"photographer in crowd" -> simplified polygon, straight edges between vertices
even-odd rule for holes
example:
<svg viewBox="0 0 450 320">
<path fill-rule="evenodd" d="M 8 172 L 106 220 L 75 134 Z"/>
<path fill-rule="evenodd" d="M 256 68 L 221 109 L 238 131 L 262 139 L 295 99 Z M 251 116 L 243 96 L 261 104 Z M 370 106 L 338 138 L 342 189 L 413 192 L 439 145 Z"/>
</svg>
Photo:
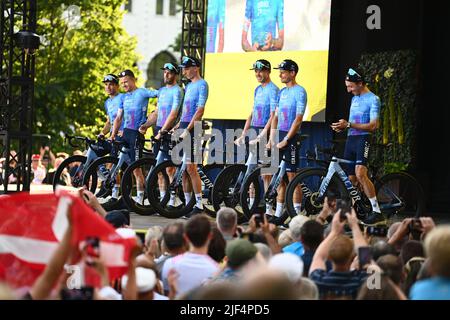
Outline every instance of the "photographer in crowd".
<svg viewBox="0 0 450 320">
<path fill-rule="evenodd" d="M 362 233 L 358 224 L 359 222 L 356 216 L 356 212 L 352 209 L 346 212 L 340 209 L 333 217 L 330 233 L 319 246 L 315 253 L 311 264 L 309 277 L 315 282 L 319 289 L 319 294 L 321 299 L 355 299 L 359 288 L 367 276 L 364 266 L 360 266 L 361 269 L 351 270 L 351 266 L 355 256 L 354 250 L 368 245 Z M 352 231 L 353 239 L 343 234 L 344 226 L 347 222 Z M 328 258 L 332 264 L 332 270 L 326 271 L 326 261 Z"/>
</svg>

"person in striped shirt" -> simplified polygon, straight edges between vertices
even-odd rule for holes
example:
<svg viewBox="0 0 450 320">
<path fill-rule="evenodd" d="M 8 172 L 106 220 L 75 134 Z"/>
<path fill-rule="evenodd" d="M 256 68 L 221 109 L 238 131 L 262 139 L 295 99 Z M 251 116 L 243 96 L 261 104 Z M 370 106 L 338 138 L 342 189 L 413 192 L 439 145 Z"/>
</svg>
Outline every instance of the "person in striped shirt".
<svg viewBox="0 0 450 320">
<path fill-rule="evenodd" d="M 315 282 L 319 290 L 320 299 L 356 299 L 357 294 L 359 289 L 364 282 L 368 275 L 364 268 L 368 266 L 360 266 L 360 268 L 352 269 L 352 264 L 354 260 L 354 250 L 368 245 L 360 229 L 355 211 L 352 209 L 352 213 L 346 213 L 346 219 L 342 221 L 340 217 L 340 211 L 334 214 L 330 233 L 319 246 L 314 255 L 310 268 L 309 278 Z M 352 231 L 353 236 L 353 240 L 347 236 L 342 234 L 344 226 L 347 222 Z M 327 272 L 326 263 L 328 258 L 332 264 L 332 269 Z"/>
</svg>

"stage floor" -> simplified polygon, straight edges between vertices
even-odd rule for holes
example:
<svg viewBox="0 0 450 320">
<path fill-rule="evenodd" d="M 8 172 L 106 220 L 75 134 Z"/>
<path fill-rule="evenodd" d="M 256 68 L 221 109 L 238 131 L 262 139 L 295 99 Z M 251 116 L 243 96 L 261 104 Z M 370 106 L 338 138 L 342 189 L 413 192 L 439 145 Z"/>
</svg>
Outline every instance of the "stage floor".
<svg viewBox="0 0 450 320">
<path fill-rule="evenodd" d="M 134 213 L 130 213 L 131 224 L 133 229 L 138 230 L 145 230 L 152 226 L 158 225 L 163 227 L 170 223 L 174 221 L 174 220 L 163 217 L 157 214 L 149 216 L 141 216 Z M 30 194 L 46 194 L 53 193 L 53 189 L 52 185 L 40 185 L 32 184 L 30 187 Z M 62 189 L 68 191 L 72 193 L 76 193 L 78 189 L 77 188 L 60 186 Z M 17 185 L 8 185 L 8 191 L 13 191 L 17 190 Z M 3 190 L 3 184 L 0 187 L 0 194 Z"/>
<path fill-rule="evenodd" d="M 53 186 L 44 184 L 40 185 L 36 184 L 32 184 L 31 186 L 30 184 L 30 193 L 33 194 L 46 194 L 53 193 Z M 61 186 L 62 189 L 71 192 L 77 192 L 77 188 Z M 17 191 L 17 185 L 10 185 L 12 184 L 8 185 L 8 191 L 12 192 Z M 0 191 L 1 193 L 4 189 L 3 185 L 0 185 Z"/>
<path fill-rule="evenodd" d="M 136 230 L 145 230 L 152 226 L 158 225 L 163 227 L 175 220 L 169 219 L 161 216 L 157 214 L 149 216 L 142 216 L 131 212 L 130 216 L 132 228 Z M 450 213 L 433 213 L 431 214 L 426 214 L 426 216 L 430 216 L 434 219 L 436 224 L 450 224 Z M 30 189 L 31 194 L 45 194 L 52 193 L 53 191 L 52 185 L 31 185 Z M 62 187 L 63 189 L 73 193 L 77 192 L 77 189 L 72 187 Z M 10 185 L 8 188 L 9 191 L 15 190 L 17 185 Z M 0 192 L 4 189 L 2 184 L 0 187 Z"/>
</svg>

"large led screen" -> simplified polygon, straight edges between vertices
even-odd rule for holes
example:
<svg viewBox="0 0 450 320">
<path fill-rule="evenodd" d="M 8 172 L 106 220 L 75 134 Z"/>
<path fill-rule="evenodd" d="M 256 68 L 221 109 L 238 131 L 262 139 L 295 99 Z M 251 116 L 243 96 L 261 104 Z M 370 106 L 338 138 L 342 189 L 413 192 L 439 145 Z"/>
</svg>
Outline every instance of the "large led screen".
<svg viewBox="0 0 450 320">
<path fill-rule="evenodd" d="M 299 66 L 298 83 L 307 90 L 308 102 L 304 121 L 323 122 L 325 118 L 330 21 L 331 0 L 208 0 L 207 15 L 205 72 L 205 78 L 209 85 L 209 95 L 204 117 L 210 119 L 246 119 L 252 111 L 254 90 L 258 84 L 253 71 L 249 70 L 257 59 L 265 59 L 271 62 L 272 68 L 277 66 L 284 59 L 293 59 Z M 281 89 L 284 85 L 279 81 L 279 70 L 271 70 L 271 80 Z"/>
</svg>

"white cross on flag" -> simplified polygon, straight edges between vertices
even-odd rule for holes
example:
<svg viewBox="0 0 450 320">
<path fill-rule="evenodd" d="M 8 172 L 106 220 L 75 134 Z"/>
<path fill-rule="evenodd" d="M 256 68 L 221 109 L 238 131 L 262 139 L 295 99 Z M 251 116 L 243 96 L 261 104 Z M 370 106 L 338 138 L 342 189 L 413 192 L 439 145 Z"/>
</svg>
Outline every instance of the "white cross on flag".
<svg viewBox="0 0 450 320">
<path fill-rule="evenodd" d="M 43 271 L 64 235 L 69 223 L 68 219 L 67 210 L 70 210 L 70 218 L 72 222 L 72 244 L 76 247 L 89 237 L 98 237 L 100 241 L 100 256 L 108 269 L 110 280 L 117 279 L 127 272 L 131 250 L 137 245 L 135 237 L 125 238 L 118 234 L 112 226 L 85 204 L 81 198 L 65 193 L 57 194 L 31 195 L 24 193 L 8 196 L 0 196 L 0 282 L 5 282 L 13 288 L 31 287 L 37 278 Z"/>
</svg>

